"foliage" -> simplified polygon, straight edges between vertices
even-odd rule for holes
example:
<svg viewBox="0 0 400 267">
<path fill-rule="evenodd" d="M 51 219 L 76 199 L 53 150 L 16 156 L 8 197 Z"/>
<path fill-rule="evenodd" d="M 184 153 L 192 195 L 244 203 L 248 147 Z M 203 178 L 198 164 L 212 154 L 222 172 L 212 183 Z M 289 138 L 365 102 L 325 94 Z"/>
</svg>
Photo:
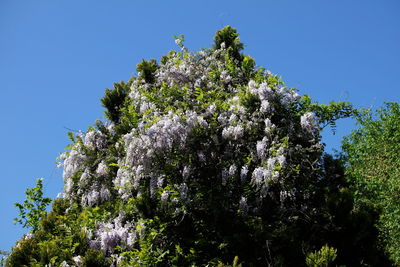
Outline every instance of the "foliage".
<svg viewBox="0 0 400 267">
<path fill-rule="evenodd" d="M 38 229 L 39 223 L 46 213 L 46 208 L 51 202 L 51 198 L 43 198 L 43 190 L 42 192 L 43 184 L 42 179 L 37 179 L 36 186 L 32 188 L 28 188 L 25 192 L 27 198 L 22 204 L 18 203 L 13 204 L 19 209 L 19 217 L 14 219 L 14 223 L 20 223 L 24 227 L 31 228 L 34 233 Z"/>
<path fill-rule="evenodd" d="M 368 110 L 360 114 L 357 118 L 361 127 L 350 134 L 343 142 L 344 157 L 348 165 L 346 169 L 346 173 L 355 193 L 356 204 L 361 208 L 366 208 L 375 210 L 379 215 L 379 222 L 378 226 L 382 243 L 391 259 L 396 265 L 400 265 L 400 197 L 400 181 L 399 177 L 400 169 L 400 159 L 399 155 L 400 147 L 400 107 L 398 103 L 386 103 L 385 107 L 374 113 Z"/>
<path fill-rule="evenodd" d="M 310 96 L 306 96 L 302 98 L 301 105 L 305 108 L 313 111 L 316 115 L 318 121 L 322 129 L 329 125 L 334 133 L 336 132 L 336 121 L 339 119 L 356 116 L 358 114 L 358 110 L 353 108 L 352 104 L 348 102 L 341 101 L 341 102 L 332 102 L 328 104 L 324 104 L 312 103 Z"/>
<path fill-rule="evenodd" d="M 150 84 L 154 82 L 155 78 L 154 76 L 155 72 L 157 69 L 158 68 L 157 63 L 155 59 L 151 59 L 150 61 L 147 61 L 143 59 L 141 63 L 137 64 L 137 69 L 136 67 L 137 72 L 141 75 L 139 75 L 145 82 L 150 83 Z"/>
<path fill-rule="evenodd" d="M 325 245 L 318 251 L 312 252 L 307 255 L 306 262 L 307 266 L 312 267 L 325 267 L 332 266 L 332 262 L 336 259 L 337 255 L 337 250 L 328 246 L 329 245 Z"/>
<path fill-rule="evenodd" d="M 239 35 L 235 29 L 229 26 L 227 26 L 222 29 L 216 32 L 216 34 L 214 38 L 214 48 L 216 49 L 220 49 L 221 45 L 225 47 L 229 56 L 236 60 L 241 61 L 243 57 L 240 53 L 240 52 L 244 47 L 244 46 L 240 41 Z"/>
<path fill-rule="evenodd" d="M 373 218 L 366 212 L 354 206 L 353 194 L 345 180 L 341 161 L 324 153 L 320 133 L 322 127 L 354 114 L 353 106 L 344 102 L 322 105 L 312 102 L 309 96 L 300 96 L 295 89 L 287 87 L 280 78 L 261 67 L 257 67 L 254 59 L 241 53 L 243 46 L 235 29 L 228 26 L 216 32 L 214 48 L 191 53 L 185 46 L 183 36 L 176 37 L 179 51 L 170 51 L 158 64 L 155 60 L 143 61 L 137 65 L 138 74 L 126 82 L 115 84 L 112 90 L 107 89 L 102 100 L 108 122 L 97 122 L 84 133 L 70 134 L 71 143 L 61 157 L 65 185 L 62 197 L 54 202 L 52 211 L 43 218 L 34 234 L 19 241 L 7 260 L 8 267 L 39 264 L 97 266 L 217 266 L 290 266 L 305 266 L 306 255 L 328 243 L 338 250 L 337 263 L 351 266 L 370 265 L 382 265 L 382 259 L 375 245 L 376 235 Z"/>
<path fill-rule="evenodd" d="M 101 100 L 101 101 L 103 105 L 106 109 L 105 114 L 107 118 L 111 121 L 115 123 L 118 123 L 120 119 L 120 110 L 122 106 L 125 99 L 127 93 L 129 89 L 128 85 L 123 82 L 119 83 L 114 83 L 114 88 L 113 90 L 107 89 L 106 88 L 105 95 Z"/>
</svg>

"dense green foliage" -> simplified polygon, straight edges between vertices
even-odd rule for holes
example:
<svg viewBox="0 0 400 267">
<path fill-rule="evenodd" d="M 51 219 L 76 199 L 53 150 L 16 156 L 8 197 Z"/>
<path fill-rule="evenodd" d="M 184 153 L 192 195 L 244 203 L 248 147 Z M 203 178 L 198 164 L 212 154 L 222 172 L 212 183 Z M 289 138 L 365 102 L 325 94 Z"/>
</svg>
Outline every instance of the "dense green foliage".
<svg viewBox="0 0 400 267">
<path fill-rule="evenodd" d="M 313 252 L 307 255 L 306 262 L 307 266 L 312 267 L 327 267 L 336 259 L 337 255 L 337 250 L 326 245 L 325 245 L 318 251 Z"/>
<path fill-rule="evenodd" d="M 385 107 L 379 110 L 375 114 L 369 111 L 362 113 L 358 116 L 358 123 L 362 126 L 344 140 L 343 145 L 344 155 L 348 164 L 346 171 L 348 178 L 354 189 L 356 204 L 361 208 L 372 210 L 379 215 L 379 221 L 378 225 L 381 240 L 386 252 L 397 266 L 400 266 L 400 158 L 399 154 L 400 148 L 400 107 L 398 103 L 387 103 Z"/>
<path fill-rule="evenodd" d="M 124 266 L 231 266 L 326 266 L 335 265 L 358 266 L 386 266 L 387 262 L 377 246 L 376 214 L 354 204 L 353 194 L 345 177 L 342 162 L 325 153 L 320 134 L 321 129 L 327 125 L 335 126 L 335 120 L 355 115 L 355 111 L 348 102 L 335 102 L 325 105 L 312 102 L 309 96 L 299 96 L 295 89 L 287 87 L 280 78 L 261 67 L 256 67 L 255 60 L 242 53 L 243 46 L 235 29 L 228 26 L 216 33 L 213 48 L 192 53 L 184 45 L 183 35 L 176 38 L 180 51 L 171 51 L 159 61 L 143 61 L 137 65 L 138 74 L 127 82 L 116 83 L 113 90 L 107 89 L 101 101 L 105 109 L 106 122 L 98 121 L 83 134 L 70 134 L 71 143 L 61 157 L 65 185 L 62 197 L 54 201 L 50 212 L 42 216 L 34 230 L 18 242 L 7 259 L 8 266 Z"/>
</svg>

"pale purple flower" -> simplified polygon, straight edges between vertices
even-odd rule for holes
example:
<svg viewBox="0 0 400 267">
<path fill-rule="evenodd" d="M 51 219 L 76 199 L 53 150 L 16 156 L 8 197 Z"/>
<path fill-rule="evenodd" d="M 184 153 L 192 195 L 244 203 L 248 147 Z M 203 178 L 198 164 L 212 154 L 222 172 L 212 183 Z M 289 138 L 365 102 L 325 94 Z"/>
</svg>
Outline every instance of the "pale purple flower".
<svg viewBox="0 0 400 267">
<path fill-rule="evenodd" d="M 106 143 L 105 136 L 99 131 L 90 131 L 88 132 L 87 132 L 84 138 L 84 145 L 88 147 L 99 149 L 101 149 L 105 147 Z"/>
<path fill-rule="evenodd" d="M 262 167 L 257 167 L 253 172 L 252 177 L 252 181 L 255 185 L 260 186 L 261 186 L 261 184 L 265 183 L 268 178 L 271 178 L 272 175 L 270 170 L 268 170 Z"/>
<path fill-rule="evenodd" d="M 161 195 L 161 202 L 167 202 L 169 198 L 169 192 L 166 190 L 164 190 Z"/>
<path fill-rule="evenodd" d="M 261 83 L 258 89 L 258 94 L 260 99 L 262 100 L 271 99 L 273 94 L 272 89 L 266 84 L 268 83 Z"/>
<path fill-rule="evenodd" d="M 273 170 L 275 168 L 275 164 L 277 160 L 276 158 L 272 157 L 270 158 L 269 159 L 268 157 L 267 164 L 269 170 Z"/>
<path fill-rule="evenodd" d="M 281 155 L 277 157 L 278 163 L 279 161 L 280 166 L 283 166 L 281 167 L 285 166 L 286 162 L 286 157 L 283 155 Z"/>
<path fill-rule="evenodd" d="M 151 177 L 150 180 L 150 193 L 151 197 L 154 197 L 158 187 L 157 182 L 158 182 L 158 178 L 154 177 Z"/>
<path fill-rule="evenodd" d="M 268 100 L 262 100 L 260 108 L 260 111 L 266 113 L 270 111 L 271 110 L 271 106 Z"/>
<path fill-rule="evenodd" d="M 229 168 L 229 172 L 228 170 L 229 176 L 231 176 L 231 177 L 236 175 L 237 169 L 236 165 L 231 165 Z"/>
<path fill-rule="evenodd" d="M 317 126 L 316 121 L 315 114 L 311 112 L 308 112 L 301 116 L 301 127 L 307 131 L 311 132 L 312 131 L 317 129 L 318 128 L 318 124 Z"/>
<path fill-rule="evenodd" d="M 267 137 L 264 137 L 261 141 L 257 141 L 256 148 L 258 157 L 262 159 L 266 158 L 267 154 L 267 145 L 268 141 Z"/>
<path fill-rule="evenodd" d="M 166 176 L 162 175 L 158 177 L 157 180 L 157 187 L 159 188 L 163 186 L 165 177 Z"/>
<path fill-rule="evenodd" d="M 73 257 L 73 259 L 74 263 L 78 266 L 82 266 L 83 265 L 83 261 L 82 256 L 78 255 L 80 256 L 77 256 Z"/>
<path fill-rule="evenodd" d="M 100 164 L 99 162 L 98 168 L 97 166 L 96 174 L 100 176 L 105 176 L 107 173 L 107 166 L 103 160 Z"/>
<path fill-rule="evenodd" d="M 243 166 L 241 169 L 240 178 L 242 183 L 244 183 L 247 177 L 248 172 L 249 170 L 248 171 L 248 166 L 246 165 L 247 166 Z"/>
<path fill-rule="evenodd" d="M 182 176 L 184 180 L 187 180 L 190 174 L 190 170 L 191 171 L 189 167 L 188 166 L 184 166 L 183 170 L 182 171 Z"/>
<path fill-rule="evenodd" d="M 238 126 L 230 126 L 226 128 L 223 129 L 222 133 L 222 137 L 226 139 L 237 140 L 244 136 L 244 130 L 242 126 L 240 125 L 236 125 Z"/>
<path fill-rule="evenodd" d="M 268 118 L 264 120 L 265 126 L 265 131 L 267 132 L 271 132 L 272 130 L 276 128 L 276 126 L 271 122 L 272 121 Z"/>
</svg>

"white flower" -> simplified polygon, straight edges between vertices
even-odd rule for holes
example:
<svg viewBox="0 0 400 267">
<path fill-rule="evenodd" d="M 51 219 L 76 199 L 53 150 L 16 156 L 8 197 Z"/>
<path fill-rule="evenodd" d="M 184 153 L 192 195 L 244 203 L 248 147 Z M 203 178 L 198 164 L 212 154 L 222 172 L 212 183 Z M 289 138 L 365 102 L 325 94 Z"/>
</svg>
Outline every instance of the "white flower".
<svg viewBox="0 0 400 267">
<path fill-rule="evenodd" d="M 262 100 L 260 110 L 261 112 L 265 112 L 265 113 L 270 111 L 271 109 L 271 108 L 270 104 L 268 100 Z"/>
<path fill-rule="evenodd" d="M 266 158 L 267 154 L 267 145 L 268 141 L 267 137 L 264 137 L 261 141 L 257 141 L 256 148 L 258 157 L 262 159 Z"/>
<path fill-rule="evenodd" d="M 233 124 L 233 123 L 237 122 L 237 115 L 236 114 L 232 114 L 229 118 L 229 124 Z"/>
<path fill-rule="evenodd" d="M 231 177 L 236 175 L 237 169 L 236 165 L 231 165 L 229 168 L 229 172 L 228 170 L 229 176 L 231 176 Z"/>
<path fill-rule="evenodd" d="M 282 146 L 280 147 L 279 148 L 276 153 L 278 155 L 276 156 L 284 155 L 284 154 L 286 150 L 286 148 Z"/>
<path fill-rule="evenodd" d="M 103 134 L 99 131 L 90 131 L 86 133 L 84 140 L 84 145 L 88 147 L 100 149 L 104 148 L 105 144 L 105 138 Z"/>
<path fill-rule="evenodd" d="M 166 176 L 162 175 L 158 177 L 157 182 L 157 187 L 159 188 L 163 186 L 165 177 Z"/>
<path fill-rule="evenodd" d="M 110 222 L 106 223 L 98 223 L 97 228 L 96 234 L 97 238 L 89 241 L 90 247 L 96 249 L 102 249 L 107 253 L 112 253 L 116 246 L 132 246 L 136 239 L 137 233 L 130 222 L 124 223 L 124 215 L 120 214 Z"/>
<path fill-rule="evenodd" d="M 268 178 L 271 178 L 271 171 L 266 169 L 262 167 L 257 167 L 253 172 L 252 177 L 252 181 L 255 185 L 259 186 L 266 182 Z"/>
<path fill-rule="evenodd" d="M 23 236 L 23 240 L 27 240 L 32 238 L 33 236 L 33 234 L 32 233 L 28 233 Z"/>
<path fill-rule="evenodd" d="M 248 171 L 248 166 L 243 166 L 241 169 L 240 178 L 242 183 L 244 183 L 247 177 Z"/>
<path fill-rule="evenodd" d="M 71 194 L 73 187 L 74 184 L 72 179 L 71 178 L 67 178 L 65 181 L 65 183 L 64 190 L 67 195 Z"/>
<path fill-rule="evenodd" d="M 88 193 L 86 199 L 87 197 L 87 202 L 89 206 L 93 206 L 99 202 L 100 198 L 100 193 L 94 189 L 95 190 L 93 190 Z"/>
<path fill-rule="evenodd" d="M 273 170 L 275 168 L 275 164 L 277 159 L 273 157 L 269 158 L 268 158 L 267 162 L 268 168 L 269 170 Z"/>
<path fill-rule="evenodd" d="M 111 194 L 108 188 L 103 185 L 100 190 L 100 197 L 101 201 L 106 201 L 110 198 Z"/>
<path fill-rule="evenodd" d="M 308 112 L 301 116 L 301 127 L 307 131 L 311 132 L 312 131 L 318 129 L 318 125 L 316 123 L 315 119 L 315 114 L 311 112 Z"/>
<path fill-rule="evenodd" d="M 191 169 L 190 171 L 190 168 L 188 166 L 184 166 L 183 170 L 182 171 L 182 176 L 185 181 L 188 177 L 189 177 Z"/>
<path fill-rule="evenodd" d="M 65 261 L 63 261 L 60 265 L 60 267 L 70 267 L 70 265 Z"/>
<path fill-rule="evenodd" d="M 100 162 L 96 170 L 96 174 L 100 176 L 105 176 L 107 173 L 107 166 L 103 160 L 101 163 Z"/>
<path fill-rule="evenodd" d="M 151 197 L 154 197 L 158 187 L 157 182 L 158 182 L 158 178 L 154 177 L 151 177 L 150 180 L 150 193 Z"/>
<path fill-rule="evenodd" d="M 226 128 L 223 129 L 222 133 L 222 137 L 226 139 L 237 140 L 244 136 L 244 130 L 242 126 L 240 125 L 236 125 L 238 126 L 230 126 Z"/>
<path fill-rule="evenodd" d="M 84 172 L 82 174 L 80 178 L 80 186 L 84 185 L 88 180 L 90 177 L 90 171 L 87 167 Z"/>
<path fill-rule="evenodd" d="M 251 93 L 256 94 L 257 94 L 257 89 L 258 91 L 257 84 L 254 80 L 250 80 L 248 84 L 248 87 Z"/>
<path fill-rule="evenodd" d="M 75 174 L 78 171 L 82 169 L 84 165 L 83 164 L 86 157 L 81 151 L 80 145 L 76 145 L 65 157 L 63 164 L 64 167 L 63 172 L 64 181 Z"/>
<path fill-rule="evenodd" d="M 300 96 L 297 92 L 293 91 L 292 93 L 291 91 L 290 98 L 290 102 L 293 102 L 298 100 L 299 98 L 300 100 Z"/>
<path fill-rule="evenodd" d="M 257 92 L 261 100 L 271 99 L 273 93 L 271 88 L 269 87 L 268 87 L 267 83 L 261 83 L 259 87 Z"/>
<path fill-rule="evenodd" d="M 78 256 L 73 257 L 73 259 L 74 263 L 78 265 L 79 266 L 81 266 L 83 264 L 83 260 L 81 256 L 80 255 Z"/>
<path fill-rule="evenodd" d="M 228 70 L 224 70 L 221 72 L 220 79 L 223 81 L 227 83 L 229 83 L 230 82 L 232 78 L 229 74 Z"/>
<path fill-rule="evenodd" d="M 161 201 L 164 202 L 168 201 L 169 196 L 169 192 L 166 190 L 164 190 L 161 195 Z"/>
<path fill-rule="evenodd" d="M 136 232 L 132 232 L 128 234 L 127 242 L 125 243 L 129 246 L 127 247 L 132 247 L 134 244 L 138 236 L 137 232 L 135 231 Z"/>
<path fill-rule="evenodd" d="M 200 151 L 197 153 L 199 161 L 201 162 L 205 162 L 206 161 L 206 157 L 203 151 Z"/>
<path fill-rule="evenodd" d="M 281 155 L 277 157 L 277 159 L 281 167 L 282 166 L 283 167 L 286 163 L 286 157 L 283 155 Z"/>
<path fill-rule="evenodd" d="M 265 132 L 267 132 L 267 133 L 272 131 L 272 130 L 276 128 L 276 126 L 271 122 L 272 121 L 268 118 L 264 120 L 265 126 Z"/>
<path fill-rule="evenodd" d="M 213 115 L 216 111 L 216 105 L 214 104 L 212 104 L 206 108 L 208 109 L 206 110 L 209 115 Z"/>
<path fill-rule="evenodd" d="M 129 170 L 125 168 L 119 168 L 117 172 L 117 175 L 113 182 L 115 187 L 118 191 L 118 193 L 124 197 L 125 198 L 129 197 L 130 188 L 131 184 L 130 177 L 132 175 L 130 171 L 131 170 Z"/>
<path fill-rule="evenodd" d="M 220 124 L 223 125 L 227 125 L 228 123 L 228 114 L 226 113 L 221 113 L 218 117 L 217 119 Z"/>
</svg>

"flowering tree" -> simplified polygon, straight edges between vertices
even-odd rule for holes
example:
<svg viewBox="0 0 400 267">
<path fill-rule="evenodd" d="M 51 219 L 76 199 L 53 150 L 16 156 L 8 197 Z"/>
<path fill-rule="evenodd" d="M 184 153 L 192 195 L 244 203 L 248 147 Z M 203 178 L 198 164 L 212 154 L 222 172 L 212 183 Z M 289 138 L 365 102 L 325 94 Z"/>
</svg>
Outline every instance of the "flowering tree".
<svg viewBox="0 0 400 267">
<path fill-rule="evenodd" d="M 215 265 L 239 260 L 247 266 L 283 265 L 296 266 L 305 264 L 306 253 L 314 251 L 329 242 L 338 249 L 338 260 L 347 261 L 341 256 L 340 245 L 349 236 L 339 230 L 343 223 L 332 218 L 342 216 L 351 222 L 352 202 L 343 180 L 342 169 L 337 161 L 324 154 L 320 136 L 320 129 L 340 118 L 350 116 L 353 111 L 350 104 L 344 102 L 321 105 L 312 102 L 308 96 L 301 97 L 294 89 L 287 88 L 279 77 L 256 65 L 252 58 L 241 53 L 243 46 L 235 29 L 228 26 L 216 32 L 214 48 L 191 53 L 185 46 L 183 36 L 175 37 L 180 51 L 171 51 L 158 62 L 154 60 L 143 61 L 137 65 L 138 74 L 127 82 L 116 83 L 113 90 L 107 89 L 102 100 L 108 121 L 104 123 L 99 121 L 84 134 L 70 135 L 72 143 L 61 157 L 65 186 L 62 198 L 55 200 L 52 212 L 41 222 L 41 227 L 33 237 L 20 241 L 9 257 L 10 263 L 21 255 L 29 255 L 31 261 L 61 265 L 96 266 L 182 266 Z M 327 239 L 333 235 L 341 236 L 331 242 Z M 342 208 L 334 205 L 339 202 L 346 205 Z M 61 233 L 60 239 L 54 233 Z M 353 261 L 360 261 L 356 255 Z"/>
</svg>

